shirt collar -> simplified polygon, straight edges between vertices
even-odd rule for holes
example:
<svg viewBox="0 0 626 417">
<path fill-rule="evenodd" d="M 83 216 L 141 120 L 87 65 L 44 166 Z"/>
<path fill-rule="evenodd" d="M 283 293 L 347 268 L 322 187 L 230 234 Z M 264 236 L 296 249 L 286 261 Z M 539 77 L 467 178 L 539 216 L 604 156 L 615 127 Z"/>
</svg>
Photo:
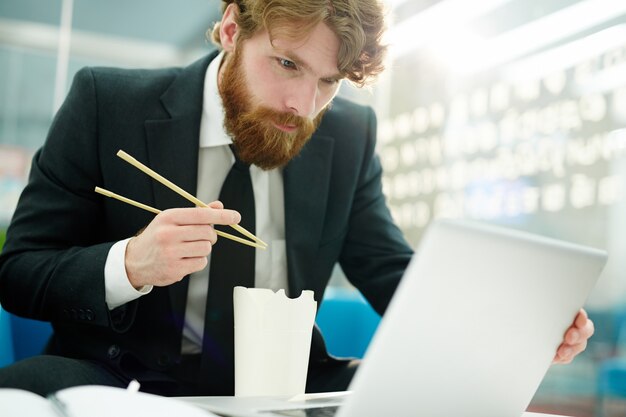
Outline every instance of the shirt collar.
<svg viewBox="0 0 626 417">
<path fill-rule="evenodd" d="M 207 69 L 205 77 L 204 87 L 203 108 L 200 133 L 200 148 L 228 145 L 232 143 L 231 139 L 224 129 L 224 116 L 223 105 L 218 88 L 218 74 L 220 66 L 225 54 L 222 50 L 216 58 L 212 60 Z"/>
</svg>

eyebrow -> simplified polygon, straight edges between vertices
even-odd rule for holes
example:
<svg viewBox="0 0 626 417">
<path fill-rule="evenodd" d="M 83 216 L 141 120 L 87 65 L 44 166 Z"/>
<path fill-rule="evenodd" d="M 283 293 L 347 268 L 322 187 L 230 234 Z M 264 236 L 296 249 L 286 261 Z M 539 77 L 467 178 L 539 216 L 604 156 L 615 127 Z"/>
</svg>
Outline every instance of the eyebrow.
<svg viewBox="0 0 626 417">
<path fill-rule="evenodd" d="M 279 50 L 280 53 L 284 54 L 287 58 L 295 63 L 299 66 L 309 71 L 309 72 L 313 72 L 311 66 L 306 63 L 305 60 L 298 56 L 295 52 L 287 50 Z M 330 75 L 326 76 L 322 76 L 321 79 L 327 79 L 340 80 L 344 78 L 344 77 L 341 73 L 337 72 L 337 73 Z"/>
</svg>

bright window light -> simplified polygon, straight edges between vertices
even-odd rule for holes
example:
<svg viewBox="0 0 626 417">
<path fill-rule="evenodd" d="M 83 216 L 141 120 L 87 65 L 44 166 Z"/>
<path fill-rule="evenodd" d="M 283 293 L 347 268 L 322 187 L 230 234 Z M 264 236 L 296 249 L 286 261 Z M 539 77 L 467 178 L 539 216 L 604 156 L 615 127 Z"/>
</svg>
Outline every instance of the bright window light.
<svg viewBox="0 0 626 417">
<path fill-rule="evenodd" d="M 467 24 L 476 18 L 508 2 L 510 0 L 493 0 L 475 1 L 446 0 L 433 6 L 401 23 L 390 32 L 391 55 L 395 58 L 425 47 L 434 52 L 451 70 L 463 75 L 475 73 L 516 59 L 547 45 L 553 44 L 622 15 L 626 13 L 626 2 L 613 0 L 585 0 L 489 39 L 481 38 L 467 29 Z"/>
<path fill-rule="evenodd" d="M 474 1 L 462 0 L 444 0 L 403 21 L 396 26 L 391 28 L 386 41 L 390 44 L 392 57 L 397 57 L 406 54 L 419 48 L 442 39 L 448 44 L 447 40 L 462 40 L 468 33 L 464 28 L 467 23 L 511 1 L 512 0 L 478 0 Z M 395 0 L 390 3 L 397 7 L 404 0 Z M 452 33 L 448 28 L 459 28 Z"/>
</svg>

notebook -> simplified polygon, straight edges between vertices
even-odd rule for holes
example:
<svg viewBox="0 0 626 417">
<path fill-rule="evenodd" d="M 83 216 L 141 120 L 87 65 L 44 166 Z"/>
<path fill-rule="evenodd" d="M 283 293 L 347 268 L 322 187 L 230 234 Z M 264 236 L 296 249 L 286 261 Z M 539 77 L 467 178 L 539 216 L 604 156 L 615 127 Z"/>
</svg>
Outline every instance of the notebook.
<svg viewBox="0 0 626 417">
<path fill-rule="evenodd" d="M 279 399 L 257 398 L 209 397 L 190 399 L 195 404 L 217 412 L 235 416 L 316 416 L 314 408 L 322 405 L 337 417 L 395 416 L 462 417 L 520 417 L 525 411 L 551 363 L 564 334 L 594 286 L 606 261 L 606 252 L 599 250 L 514 230 L 468 221 L 440 220 L 430 225 L 409 265 L 362 362 L 349 388 L 350 395 L 308 396 L 305 401 L 283 401 Z M 308 410 L 294 410 L 301 405 Z"/>
</svg>

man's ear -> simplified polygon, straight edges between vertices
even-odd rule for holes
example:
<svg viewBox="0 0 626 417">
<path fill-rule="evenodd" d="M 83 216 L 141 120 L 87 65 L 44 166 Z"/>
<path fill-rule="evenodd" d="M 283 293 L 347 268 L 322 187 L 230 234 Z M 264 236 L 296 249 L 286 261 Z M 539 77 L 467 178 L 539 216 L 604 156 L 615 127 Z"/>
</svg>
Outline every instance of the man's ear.
<svg viewBox="0 0 626 417">
<path fill-rule="evenodd" d="M 226 52 L 232 52 L 235 46 L 236 41 L 236 37 L 238 33 L 238 26 L 236 22 L 239 14 L 239 7 L 234 3 L 229 4 L 224 12 L 221 22 L 220 29 L 220 39 L 221 45 Z"/>
</svg>

